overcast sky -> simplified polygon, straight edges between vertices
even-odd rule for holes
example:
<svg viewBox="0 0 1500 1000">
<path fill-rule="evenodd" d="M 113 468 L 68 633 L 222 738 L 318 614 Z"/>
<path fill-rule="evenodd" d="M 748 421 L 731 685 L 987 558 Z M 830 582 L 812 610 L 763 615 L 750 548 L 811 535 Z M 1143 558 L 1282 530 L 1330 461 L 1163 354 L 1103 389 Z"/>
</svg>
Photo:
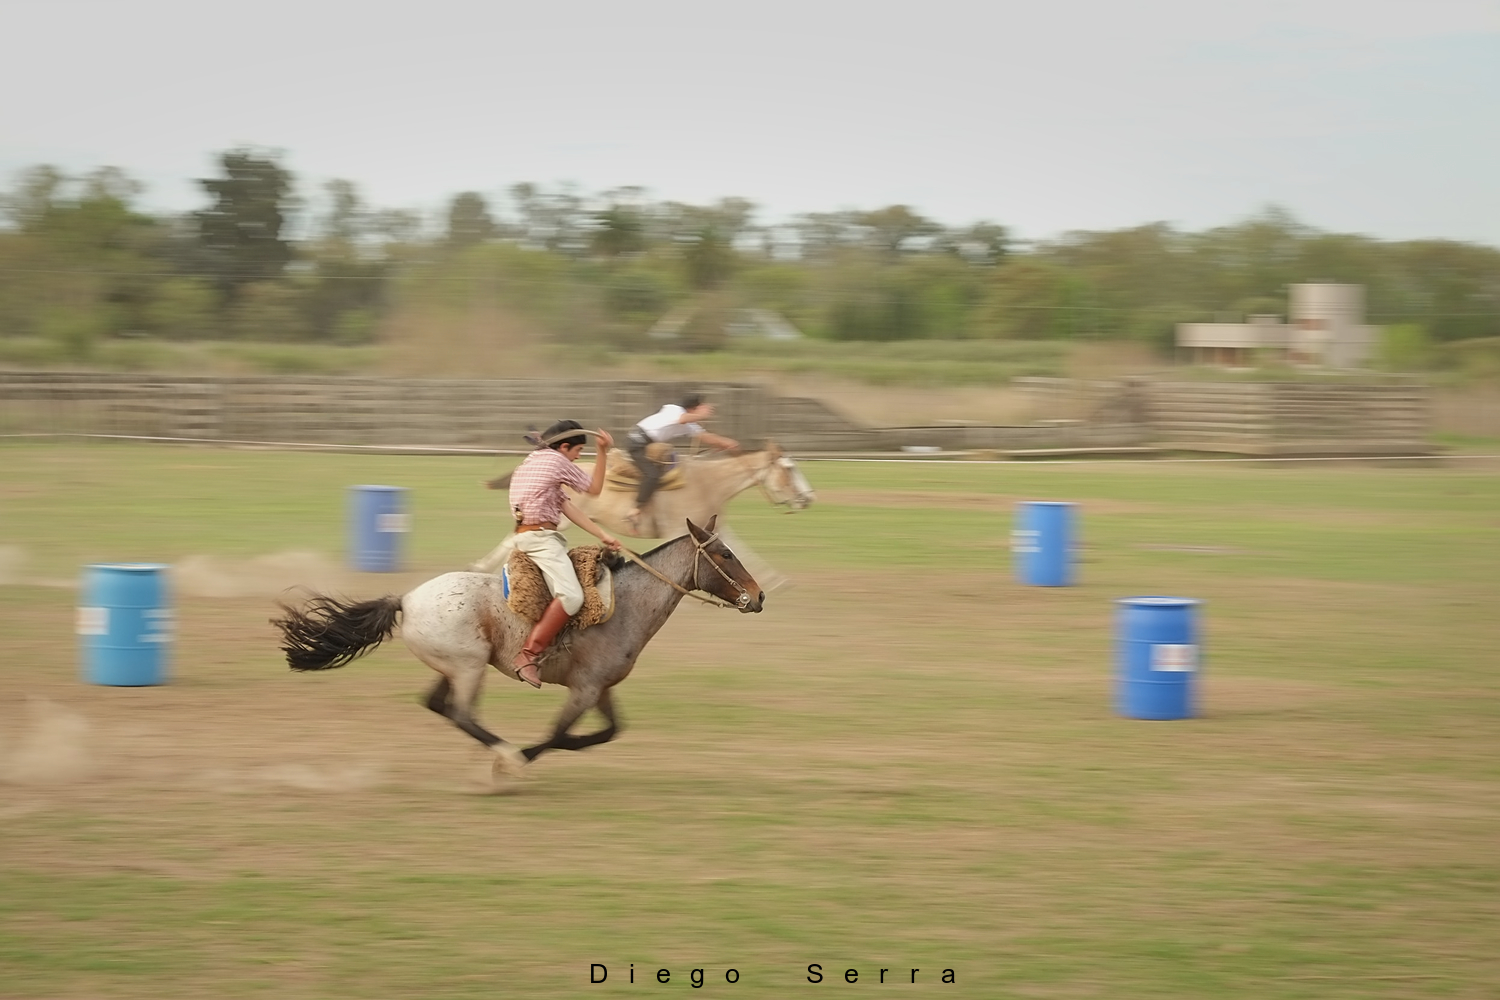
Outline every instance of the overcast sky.
<svg viewBox="0 0 1500 1000">
<path fill-rule="evenodd" d="M 47 161 L 74 171 L 115 164 L 148 183 L 147 205 L 182 210 L 204 202 L 192 179 L 212 173 L 212 153 L 241 144 L 279 149 L 308 192 L 332 177 L 350 178 L 376 206 L 437 209 L 459 190 L 498 195 L 515 182 L 573 182 L 586 191 L 635 184 L 662 198 L 699 203 L 736 194 L 762 205 L 762 222 L 802 212 L 903 203 L 951 225 L 989 218 L 1031 238 L 1165 220 L 1193 230 L 1231 222 L 1275 202 L 1317 227 L 1394 238 L 1438 237 L 1500 244 L 1500 0 L 1056 0 L 888 3 L 767 0 L 730 4 L 704 0 L 429 0 L 385 3 L 317 0 L 0 0 L 0 173 Z"/>
</svg>

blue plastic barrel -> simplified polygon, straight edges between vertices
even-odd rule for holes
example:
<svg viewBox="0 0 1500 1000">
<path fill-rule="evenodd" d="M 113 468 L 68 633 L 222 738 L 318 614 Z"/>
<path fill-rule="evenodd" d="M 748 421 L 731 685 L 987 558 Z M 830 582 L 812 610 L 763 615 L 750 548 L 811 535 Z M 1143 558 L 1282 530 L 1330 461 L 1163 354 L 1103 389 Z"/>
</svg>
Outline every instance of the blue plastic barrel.
<svg viewBox="0 0 1500 1000">
<path fill-rule="evenodd" d="M 111 686 L 147 686 L 165 683 L 172 638 L 173 613 L 170 606 L 165 564 L 99 564 L 86 567 L 77 619 L 77 632 L 80 638 L 83 680 L 90 683 Z"/>
<path fill-rule="evenodd" d="M 1195 716 L 1196 682 L 1200 666 L 1197 613 L 1200 602 L 1194 599 L 1158 596 L 1146 596 L 1120 599 L 1117 627 L 1117 701 L 1120 714 L 1131 719 L 1173 720 Z"/>
<path fill-rule="evenodd" d="M 401 539 L 409 531 L 409 519 L 405 509 L 407 490 L 401 486 L 361 485 L 350 487 L 349 527 L 350 562 L 353 569 L 370 572 L 394 572 L 401 567 Z"/>
<path fill-rule="evenodd" d="M 1018 581 L 1026 585 L 1054 587 L 1071 585 L 1073 581 L 1074 545 L 1074 504 L 1067 502 L 1036 501 L 1018 503 L 1012 540 Z"/>
</svg>

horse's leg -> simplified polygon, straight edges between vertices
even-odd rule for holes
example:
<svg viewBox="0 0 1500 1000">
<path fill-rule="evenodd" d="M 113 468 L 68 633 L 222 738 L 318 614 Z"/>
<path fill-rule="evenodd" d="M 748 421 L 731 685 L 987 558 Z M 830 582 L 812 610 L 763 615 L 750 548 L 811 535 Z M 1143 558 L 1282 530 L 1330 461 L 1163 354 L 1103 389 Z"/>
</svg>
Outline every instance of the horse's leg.
<svg viewBox="0 0 1500 1000">
<path fill-rule="evenodd" d="M 521 751 L 527 761 L 531 761 L 549 749 L 566 750 L 578 750 L 611 739 L 617 730 L 612 706 L 606 710 L 605 705 L 610 705 L 608 692 L 594 687 L 570 689 L 569 698 L 555 722 L 552 735 L 547 741 L 525 748 Z M 573 736 L 567 731 L 587 710 L 598 705 L 604 713 L 609 724 L 606 730 L 582 736 Z"/>
<path fill-rule="evenodd" d="M 513 545 L 508 537 L 482 558 L 471 564 L 469 568 L 471 572 L 477 572 L 494 574 L 499 572 L 508 558 Z"/>
<path fill-rule="evenodd" d="M 497 754 L 496 768 L 512 775 L 519 775 L 525 762 L 516 747 L 488 730 L 475 720 L 473 709 L 483 685 L 488 667 L 488 663 L 480 662 L 449 666 L 427 699 L 427 707 L 445 716 L 457 727 Z"/>
<path fill-rule="evenodd" d="M 605 717 L 606 727 L 593 733 L 578 735 L 566 733 L 560 739 L 555 736 L 551 744 L 551 749 L 575 751 L 610 741 L 616 737 L 623 728 L 612 700 L 612 689 L 606 688 L 600 695 L 594 707 Z"/>
<path fill-rule="evenodd" d="M 446 717 L 448 700 L 451 688 L 451 684 L 447 676 L 440 674 L 437 682 L 424 701 L 425 707 L 438 714 Z"/>
</svg>

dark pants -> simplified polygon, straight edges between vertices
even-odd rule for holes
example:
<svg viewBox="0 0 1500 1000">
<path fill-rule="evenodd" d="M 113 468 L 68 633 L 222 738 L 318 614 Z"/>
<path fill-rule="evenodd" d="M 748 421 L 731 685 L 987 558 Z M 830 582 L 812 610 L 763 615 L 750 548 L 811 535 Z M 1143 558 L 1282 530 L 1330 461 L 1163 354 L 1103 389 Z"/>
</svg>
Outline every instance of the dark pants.
<svg viewBox="0 0 1500 1000">
<path fill-rule="evenodd" d="M 641 434 L 633 433 L 627 436 L 628 452 L 640 474 L 640 484 L 637 492 L 636 505 L 637 509 L 643 509 L 659 485 L 663 472 L 663 467 L 657 462 L 647 456 L 646 449 L 652 442 Z"/>
</svg>

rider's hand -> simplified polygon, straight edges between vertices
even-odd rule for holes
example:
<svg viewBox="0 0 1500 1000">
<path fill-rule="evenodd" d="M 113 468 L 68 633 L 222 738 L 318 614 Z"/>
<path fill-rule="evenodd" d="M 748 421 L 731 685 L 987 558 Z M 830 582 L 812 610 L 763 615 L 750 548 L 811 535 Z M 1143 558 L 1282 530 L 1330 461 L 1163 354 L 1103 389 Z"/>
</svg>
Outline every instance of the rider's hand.
<svg viewBox="0 0 1500 1000">
<path fill-rule="evenodd" d="M 606 534 L 601 536 L 601 540 L 606 547 L 613 552 L 619 551 L 621 547 L 620 541 L 611 535 Z"/>
<path fill-rule="evenodd" d="M 612 448 L 614 444 L 614 439 L 608 432 L 601 428 L 597 430 L 598 448 L 601 452 Z"/>
</svg>

